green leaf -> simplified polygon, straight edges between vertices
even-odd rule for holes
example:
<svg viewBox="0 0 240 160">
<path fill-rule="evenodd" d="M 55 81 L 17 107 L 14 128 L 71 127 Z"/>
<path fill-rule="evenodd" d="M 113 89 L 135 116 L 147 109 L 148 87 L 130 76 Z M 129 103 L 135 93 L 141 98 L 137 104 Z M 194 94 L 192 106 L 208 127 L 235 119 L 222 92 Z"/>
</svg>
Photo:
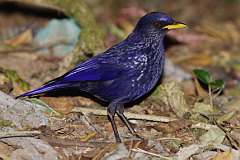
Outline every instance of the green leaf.
<svg viewBox="0 0 240 160">
<path fill-rule="evenodd" d="M 200 137 L 199 138 L 201 143 L 203 144 L 207 144 L 212 143 L 221 144 L 223 141 L 225 137 L 225 132 L 221 130 L 222 129 L 215 127 L 217 128 L 212 128 L 206 133 Z"/>
<path fill-rule="evenodd" d="M 42 101 L 36 98 L 31 98 L 25 101 L 29 103 L 30 103 L 30 104 L 36 108 L 37 108 L 42 111 L 44 112 L 51 113 L 58 115 L 59 115 L 61 114 L 55 111 L 45 103 Z"/>
<path fill-rule="evenodd" d="M 224 122 L 229 121 L 237 114 L 237 111 L 233 111 L 227 114 L 225 114 L 218 118 L 217 121 L 219 124 L 224 124 Z"/>
<path fill-rule="evenodd" d="M 174 141 L 170 141 L 170 142 L 166 144 L 175 148 L 180 148 L 181 146 L 179 142 Z"/>
<path fill-rule="evenodd" d="M 197 78 L 201 81 L 206 84 L 208 84 L 212 82 L 212 79 L 211 75 L 207 72 L 201 69 L 194 69 L 193 72 Z"/>
<path fill-rule="evenodd" d="M 216 80 L 216 81 L 209 83 L 209 85 L 214 86 L 221 88 L 224 88 L 225 86 L 224 81 L 222 80 Z"/>
<path fill-rule="evenodd" d="M 193 112 L 200 113 L 207 115 L 211 115 L 212 114 L 220 112 L 218 110 L 213 108 L 209 105 L 208 104 L 200 103 L 196 102 L 195 104 L 194 102 L 194 108 L 192 110 Z"/>
</svg>

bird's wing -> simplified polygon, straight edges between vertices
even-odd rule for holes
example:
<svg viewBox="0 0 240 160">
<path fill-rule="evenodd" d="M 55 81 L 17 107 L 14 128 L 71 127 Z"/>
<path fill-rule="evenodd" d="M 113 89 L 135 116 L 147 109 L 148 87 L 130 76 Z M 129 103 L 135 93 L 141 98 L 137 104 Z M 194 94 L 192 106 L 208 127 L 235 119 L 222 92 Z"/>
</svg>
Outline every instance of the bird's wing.
<svg viewBox="0 0 240 160">
<path fill-rule="evenodd" d="M 115 65 L 105 64 L 103 65 L 98 62 L 98 59 L 94 58 L 79 65 L 73 69 L 66 73 L 62 76 L 52 80 L 44 84 L 45 86 L 50 85 L 64 83 L 78 82 L 87 81 L 106 80 L 110 80 L 126 76 L 134 72 L 135 71 L 131 69 L 131 70 L 123 65 Z"/>
</svg>

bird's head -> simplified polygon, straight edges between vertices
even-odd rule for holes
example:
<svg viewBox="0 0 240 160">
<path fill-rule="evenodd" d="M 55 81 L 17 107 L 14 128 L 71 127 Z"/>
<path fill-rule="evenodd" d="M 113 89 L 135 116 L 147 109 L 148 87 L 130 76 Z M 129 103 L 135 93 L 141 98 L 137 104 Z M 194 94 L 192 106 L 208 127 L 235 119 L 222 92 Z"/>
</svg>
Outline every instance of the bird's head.
<svg viewBox="0 0 240 160">
<path fill-rule="evenodd" d="M 138 22 L 134 30 L 134 32 L 137 32 L 145 36 L 146 37 L 154 37 L 165 36 L 165 35 L 169 30 L 181 28 L 186 28 L 188 27 L 184 24 L 183 23 L 174 21 L 173 19 L 166 14 L 161 12 L 150 12 L 141 18 Z"/>
</svg>

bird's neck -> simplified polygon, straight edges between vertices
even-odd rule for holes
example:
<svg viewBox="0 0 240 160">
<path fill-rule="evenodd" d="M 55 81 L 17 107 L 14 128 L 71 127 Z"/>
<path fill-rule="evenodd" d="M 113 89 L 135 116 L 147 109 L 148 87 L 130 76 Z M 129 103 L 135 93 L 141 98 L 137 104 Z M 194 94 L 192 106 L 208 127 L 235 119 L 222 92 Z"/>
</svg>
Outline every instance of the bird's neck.
<svg viewBox="0 0 240 160">
<path fill-rule="evenodd" d="M 160 34 L 151 34 L 153 35 L 145 34 L 140 34 L 142 33 L 134 30 L 127 38 L 126 40 L 128 43 L 128 44 L 132 45 L 136 45 L 140 44 L 139 45 L 143 44 L 154 45 L 163 45 L 164 41 L 164 38 L 167 33 L 168 32 L 163 32 Z"/>
<path fill-rule="evenodd" d="M 168 32 L 164 32 L 160 34 L 153 36 L 146 36 L 143 34 L 139 34 L 139 32 L 132 32 L 128 37 L 126 40 L 129 46 L 132 46 L 134 49 L 142 51 L 140 52 L 133 52 L 139 54 L 139 53 L 146 54 L 148 60 L 151 61 L 153 58 L 154 60 L 154 64 L 159 65 L 159 63 L 163 63 L 164 61 L 165 48 L 164 47 L 164 38 L 167 33 Z"/>
</svg>

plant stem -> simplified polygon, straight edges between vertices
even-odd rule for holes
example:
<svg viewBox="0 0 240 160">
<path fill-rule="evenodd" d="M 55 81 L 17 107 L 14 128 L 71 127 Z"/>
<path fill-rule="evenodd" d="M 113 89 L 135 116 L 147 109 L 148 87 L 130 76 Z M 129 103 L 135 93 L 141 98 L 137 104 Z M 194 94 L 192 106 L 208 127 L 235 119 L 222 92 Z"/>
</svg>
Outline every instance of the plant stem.
<svg viewBox="0 0 240 160">
<path fill-rule="evenodd" d="M 209 94 L 210 104 L 212 108 L 213 106 L 212 98 L 211 91 L 211 85 L 208 85 Z"/>
<path fill-rule="evenodd" d="M 212 97 L 213 99 L 217 97 L 221 92 L 223 89 L 221 87 L 216 94 Z M 213 92 L 215 92 L 217 90 L 215 89 Z M 218 89 L 218 88 L 217 87 L 217 89 Z"/>
</svg>

